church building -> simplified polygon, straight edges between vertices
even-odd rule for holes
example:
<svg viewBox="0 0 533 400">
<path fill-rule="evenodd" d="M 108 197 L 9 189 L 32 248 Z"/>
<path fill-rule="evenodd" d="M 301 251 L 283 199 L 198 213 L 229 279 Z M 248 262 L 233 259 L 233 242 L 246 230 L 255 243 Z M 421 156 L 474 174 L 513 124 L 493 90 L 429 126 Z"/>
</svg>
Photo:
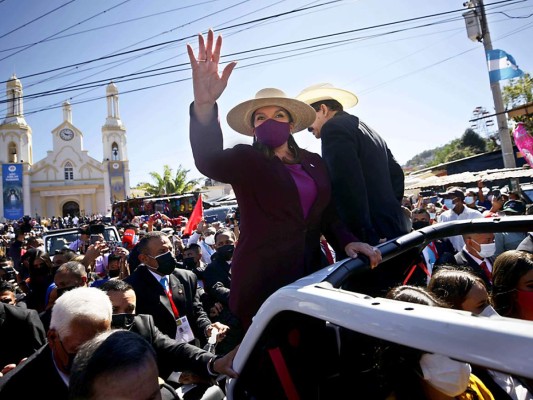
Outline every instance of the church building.
<svg viewBox="0 0 533 400">
<path fill-rule="evenodd" d="M 126 130 L 120 118 L 118 92 L 113 82 L 106 86 L 107 116 L 101 130 L 103 150 L 103 160 L 99 161 L 91 157 L 83 147 L 84 133 L 73 124 L 71 104 L 67 101 L 63 105 L 62 121 L 51 131 L 52 139 L 52 148 L 43 159 L 33 162 L 33 152 L 32 129 L 26 122 L 23 111 L 23 94 L 21 82 L 14 74 L 7 83 L 6 99 L 7 111 L 5 118 L 0 125 L 0 161 L 2 165 L 0 186 L 3 196 L 0 196 L 0 220 L 16 220 L 25 215 L 47 217 L 58 216 L 91 215 L 95 214 L 110 215 L 113 202 L 122 200 L 130 196 Z M 88 140 L 96 140 L 92 132 L 84 137 Z"/>
</svg>

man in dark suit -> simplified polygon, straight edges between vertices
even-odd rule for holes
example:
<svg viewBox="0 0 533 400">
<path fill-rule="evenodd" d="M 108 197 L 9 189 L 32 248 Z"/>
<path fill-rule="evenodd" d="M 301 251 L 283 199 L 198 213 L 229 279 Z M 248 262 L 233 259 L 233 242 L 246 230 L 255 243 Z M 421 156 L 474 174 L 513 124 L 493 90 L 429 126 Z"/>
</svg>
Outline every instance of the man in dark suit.
<svg viewBox="0 0 533 400">
<path fill-rule="evenodd" d="M 465 244 L 462 250 L 458 252 L 455 256 L 456 265 L 461 266 L 467 266 L 471 268 L 473 272 L 483 280 L 488 290 L 490 291 L 492 287 L 492 267 L 494 262 L 495 244 L 494 233 L 478 233 L 476 234 L 471 234 L 463 235 L 463 237 Z"/>
<path fill-rule="evenodd" d="M 334 88 L 326 84 L 312 86 L 302 91 L 296 98 L 314 107 L 317 118 L 309 130 L 322 141 L 322 156 L 327 166 L 332 181 L 332 194 L 341 219 L 359 239 L 373 245 L 384 239 L 392 239 L 409 232 L 408 222 L 401 209 L 401 203 L 404 192 L 404 175 L 400 165 L 396 161 L 384 140 L 374 131 L 356 117 L 345 112 L 344 108 L 354 107 L 359 102 L 355 95 L 345 90 Z"/>
<path fill-rule="evenodd" d="M 176 269 L 177 262 L 172 253 L 172 245 L 168 237 L 160 232 L 150 232 L 141 239 L 137 245 L 139 253 L 138 258 L 141 263 L 137 268 L 126 280 L 134 289 L 137 297 L 137 314 L 152 314 L 155 324 L 159 330 L 168 336 L 179 341 L 189 342 L 195 338 L 204 343 L 214 327 L 218 329 L 220 337 L 224 337 L 228 327 L 217 322 L 212 324 L 202 306 L 197 289 L 197 279 L 195 274 L 189 271 L 181 269 Z"/>
<path fill-rule="evenodd" d="M 0 352 L 0 370 L 11 364 L 17 364 L 24 358 L 28 357 L 41 347 L 46 343 L 46 335 L 42 324 L 36 311 L 2 303 L 0 303 L 0 341 L 2 348 Z M 0 373 L 0 378 L 2 373 L 8 372 L 7 370 Z"/>
<path fill-rule="evenodd" d="M 132 287 L 127 282 L 119 280 L 112 280 L 105 283 L 101 289 L 107 293 L 111 301 L 113 309 L 112 327 L 130 330 L 142 336 L 154 349 L 156 353 L 159 375 L 165 379 L 175 370 L 189 370 L 202 377 L 209 378 L 208 364 L 212 361 L 214 372 L 224 374 L 231 377 L 237 377 L 236 373 L 231 368 L 232 363 L 235 352 L 228 353 L 224 358 L 216 359 L 212 354 L 186 343 L 180 343 L 164 334 L 155 326 L 152 316 L 143 314 L 134 315 L 136 308 L 136 295 Z"/>
<path fill-rule="evenodd" d="M 43 346 L 24 362 L 8 373 L 0 381 L 0 398 L 10 399 L 23 398 L 34 399 L 46 397 L 57 399 L 67 399 L 70 369 L 78 348 L 84 343 L 103 331 L 110 329 L 112 310 L 109 298 L 101 290 L 94 288 L 76 288 L 62 295 L 56 302 L 53 308 L 50 328 L 47 333 L 48 343 Z"/>
</svg>

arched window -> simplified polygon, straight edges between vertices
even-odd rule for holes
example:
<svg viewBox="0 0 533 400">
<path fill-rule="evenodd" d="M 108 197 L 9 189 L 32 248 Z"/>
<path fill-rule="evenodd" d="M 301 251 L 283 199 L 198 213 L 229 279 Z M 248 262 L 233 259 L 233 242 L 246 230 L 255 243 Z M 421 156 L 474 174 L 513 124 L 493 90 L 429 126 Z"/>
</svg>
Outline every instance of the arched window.
<svg viewBox="0 0 533 400">
<path fill-rule="evenodd" d="M 118 146 L 116 142 L 115 141 L 112 145 L 112 160 L 117 161 L 119 160 L 119 155 Z"/>
<path fill-rule="evenodd" d="M 64 168 L 65 180 L 73 180 L 73 167 L 71 163 L 69 162 L 67 162 Z"/>
<path fill-rule="evenodd" d="M 17 154 L 17 147 L 15 143 L 11 142 L 10 142 L 8 146 L 8 159 L 10 163 L 16 163 L 18 159 Z"/>
</svg>

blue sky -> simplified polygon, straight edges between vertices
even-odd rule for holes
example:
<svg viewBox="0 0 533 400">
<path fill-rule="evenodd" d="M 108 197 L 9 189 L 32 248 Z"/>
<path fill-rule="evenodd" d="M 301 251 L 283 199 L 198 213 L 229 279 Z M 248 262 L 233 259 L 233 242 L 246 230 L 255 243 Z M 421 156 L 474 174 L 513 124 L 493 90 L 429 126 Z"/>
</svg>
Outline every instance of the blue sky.
<svg viewBox="0 0 533 400">
<path fill-rule="evenodd" d="M 253 97 L 262 87 L 277 87 L 294 96 L 311 84 L 325 82 L 352 91 L 359 96 L 359 104 L 348 111 L 360 117 L 385 139 L 396 158 L 402 164 L 421 151 L 443 145 L 462 134 L 469 127 L 474 107 L 482 106 L 492 113 L 494 108 L 482 43 L 468 40 L 463 19 L 463 1 L 369 0 L 331 2 L 296 0 L 90 0 L 0 0 L 0 81 L 5 81 L 15 72 L 22 80 L 25 95 L 101 80 L 176 65 L 172 73 L 116 83 L 120 93 L 120 113 L 127 130 L 131 185 L 148 180 L 150 171 L 162 171 L 164 163 L 176 167 L 180 164 L 191 171 L 189 177 L 201 177 L 194 166 L 188 138 L 189 105 L 192 100 L 192 86 L 187 61 L 185 43 L 198 43 L 189 36 L 211 29 L 223 29 L 223 55 L 240 53 L 222 60 L 237 60 L 238 64 L 219 103 L 226 147 L 250 142 L 249 138 L 232 132 L 225 122 L 226 113 L 236 104 Z M 105 86 L 25 100 L 26 120 L 33 129 L 34 162 L 43 158 L 52 147 L 51 131 L 63 121 L 60 107 L 37 112 L 69 99 L 73 104 L 73 124 L 84 133 L 84 147 L 92 157 L 102 160 L 101 131 L 106 115 Z M 523 71 L 532 72 L 533 4 L 532 0 L 501 2 L 485 0 L 493 46 L 512 54 Z M 174 43 L 32 77 L 25 76 L 139 48 L 168 42 Z M 294 136 L 301 147 L 320 153 L 320 141 L 304 130 Z M 256 23 L 241 25 L 249 21 L 312 6 L 316 7 Z M 436 16 L 403 23 L 394 22 L 432 15 Z M 5 99 L 5 83 L 1 83 L 0 99 Z M 5 105 L 0 104 L 0 119 L 5 118 Z M 137 90 L 154 84 L 162 86 L 144 90 Z M 291 45 L 281 45 L 292 41 L 302 41 Z M 325 35 L 323 39 L 305 40 Z M 99 97 L 94 101 L 75 103 Z M 368 29 L 383 24 L 390 25 Z"/>
</svg>

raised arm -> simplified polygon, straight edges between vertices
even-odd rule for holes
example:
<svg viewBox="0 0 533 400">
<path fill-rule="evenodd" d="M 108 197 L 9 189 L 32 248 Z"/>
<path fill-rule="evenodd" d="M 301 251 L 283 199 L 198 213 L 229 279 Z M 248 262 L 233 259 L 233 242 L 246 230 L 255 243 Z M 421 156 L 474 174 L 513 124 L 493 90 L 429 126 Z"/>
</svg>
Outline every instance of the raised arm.
<svg viewBox="0 0 533 400">
<path fill-rule="evenodd" d="M 187 49 L 191 65 L 192 73 L 194 96 L 194 111 L 199 122 L 205 124 L 209 123 L 214 111 L 214 104 L 223 92 L 227 84 L 229 78 L 237 62 L 231 62 L 225 66 L 221 75 L 219 73 L 219 66 L 220 54 L 222 43 L 222 38 L 219 34 L 215 43 L 213 30 L 209 30 L 206 43 L 202 34 L 198 35 L 198 56 L 195 57 L 194 52 L 191 46 L 187 43 Z"/>
</svg>

